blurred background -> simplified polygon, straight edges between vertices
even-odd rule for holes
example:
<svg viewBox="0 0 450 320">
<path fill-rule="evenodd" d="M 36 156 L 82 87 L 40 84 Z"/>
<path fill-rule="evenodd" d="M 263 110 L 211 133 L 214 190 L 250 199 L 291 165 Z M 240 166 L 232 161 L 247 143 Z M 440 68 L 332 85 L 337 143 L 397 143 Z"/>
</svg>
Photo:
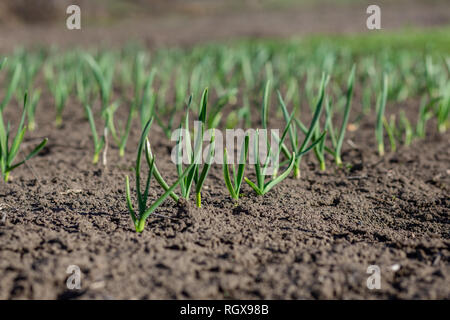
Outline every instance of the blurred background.
<svg viewBox="0 0 450 320">
<path fill-rule="evenodd" d="M 401 28 L 425 28 L 450 24 L 450 0 L 401 0 L 379 1 L 351 0 L 174 0 L 1 0 L 0 5 L 0 50 L 9 50 L 18 46 L 28 46 L 37 44 L 65 46 L 106 45 L 119 45 L 134 40 L 141 42 L 150 47 L 166 45 L 188 45 L 200 42 L 243 38 L 292 37 L 311 34 L 340 34 L 368 32 L 366 25 L 366 9 L 369 4 L 378 4 L 382 11 L 382 27 L 385 31 Z M 82 31 L 70 31 L 66 29 L 66 9 L 71 3 L 81 6 Z"/>
</svg>

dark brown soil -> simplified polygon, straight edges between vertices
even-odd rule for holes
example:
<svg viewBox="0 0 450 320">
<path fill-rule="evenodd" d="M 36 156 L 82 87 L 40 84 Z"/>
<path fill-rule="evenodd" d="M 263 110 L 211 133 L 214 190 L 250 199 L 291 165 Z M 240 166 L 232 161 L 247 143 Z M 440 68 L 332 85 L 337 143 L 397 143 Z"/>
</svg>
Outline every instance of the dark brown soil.
<svg viewBox="0 0 450 320">
<path fill-rule="evenodd" d="M 354 165 L 348 170 L 337 170 L 330 161 L 327 172 L 319 172 L 313 154 L 304 157 L 301 180 L 288 179 L 263 197 L 256 196 L 246 185 L 238 206 L 231 202 L 221 176 L 221 166 L 214 167 L 206 182 L 201 210 L 190 206 L 178 206 L 169 199 L 157 211 L 158 216 L 150 217 L 146 230 L 140 235 L 134 231 L 125 203 L 125 177 L 134 161 L 136 145 L 140 129 L 137 123 L 133 129 L 126 158 L 119 159 L 117 150 L 110 148 L 108 168 L 91 165 L 92 149 L 88 124 L 84 119 L 81 107 L 74 101 L 66 110 L 63 129 L 55 129 L 53 124 L 54 114 L 51 100 L 47 97 L 38 118 L 39 129 L 27 135 L 26 149 L 45 135 L 50 139 L 44 152 L 13 173 L 11 183 L 0 185 L 1 211 L 4 221 L 0 226 L 0 299 L 55 299 L 59 298 L 102 299 L 211 299 L 243 298 L 256 299 L 377 299 L 381 298 L 422 299 L 450 298 L 449 230 L 450 135 L 429 134 L 426 139 L 381 158 L 375 154 L 373 119 L 364 119 L 358 131 L 348 133 L 345 146 L 344 162 Z M 159 168 L 166 178 L 173 182 L 175 170 L 169 156 L 172 145 L 155 125 L 151 132 L 151 140 Z M 69 290 L 66 286 L 68 265 L 78 265 L 82 270 L 81 290 Z M 368 265 L 378 265 L 381 269 L 381 290 L 369 290 L 366 285 Z M 16 119 L 13 106 L 9 106 L 5 118 Z M 417 112 L 418 104 L 411 102 L 408 111 Z M 152 200 L 161 189 L 154 187 L 151 192 Z"/>
</svg>

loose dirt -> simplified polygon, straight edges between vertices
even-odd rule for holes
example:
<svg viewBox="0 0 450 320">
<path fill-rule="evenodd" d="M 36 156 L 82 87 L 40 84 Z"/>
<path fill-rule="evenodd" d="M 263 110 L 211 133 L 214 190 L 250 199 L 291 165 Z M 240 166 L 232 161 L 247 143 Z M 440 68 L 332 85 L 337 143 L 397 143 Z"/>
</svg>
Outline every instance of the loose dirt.
<svg viewBox="0 0 450 320">
<path fill-rule="evenodd" d="M 91 165 L 92 151 L 89 128 L 81 107 L 74 101 L 66 109 L 63 128 L 55 129 L 53 108 L 49 97 L 44 98 L 36 132 L 27 135 L 24 148 L 29 148 L 44 136 L 49 138 L 49 144 L 40 155 L 13 172 L 11 183 L 0 185 L 1 212 L 0 233 L 0 299 L 46 299 L 69 298 L 92 299 L 241 299 L 343 299 L 378 298 L 425 299 L 450 298 L 449 230 L 450 135 L 429 134 L 426 139 L 381 158 L 377 156 L 372 118 L 364 118 L 358 131 L 347 133 L 343 161 L 352 168 L 336 170 L 329 158 L 327 172 L 320 172 L 313 154 L 306 155 L 302 163 L 302 179 L 288 179 L 263 197 L 256 196 L 247 185 L 243 189 L 244 195 L 236 206 L 230 199 L 223 181 L 221 167 L 214 166 L 206 182 L 201 209 L 167 200 L 157 211 L 158 216 L 150 217 L 145 231 L 140 235 L 134 231 L 125 203 L 125 177 L 133 163 L 140 131 L 137 121 L 133 129 L 125 158 L 119 159 L 117 150 L 110 147 L 107 167 Z M 170 182 L 175 180 L 174 166 L 170 160 L 172 144 L 155 124 L 150 136 L 159 169 Z M 82 268 L 81 290 L 69 290 L 66 285 L 67 267 L 74 264 Z M 378 265 L 381 270 L 381 290 L 369 290 L 366 285 L 369 265 Z M 5 115 L 6 119 L 17 120 L 16 106 L 10 105 Z M 410 101 L 407 105 L 409 115 L 417 112 L 418 102 Z M 161 189 L 153 184 L 151 200 Z M 250 166 L 246 172 L 252 177 Z"/>
</svg>

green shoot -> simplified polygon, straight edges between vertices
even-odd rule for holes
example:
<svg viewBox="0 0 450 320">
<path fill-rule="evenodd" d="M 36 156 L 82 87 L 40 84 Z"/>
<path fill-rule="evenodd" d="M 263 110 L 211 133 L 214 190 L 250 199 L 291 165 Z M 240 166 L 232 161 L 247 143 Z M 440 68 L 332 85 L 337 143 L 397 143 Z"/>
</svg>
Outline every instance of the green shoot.
<svg viewBox="0 0 450 320">
<path fill-rule="evenodd" d="M 236 171 L 234 163 L 232 163 L 232 167 L 233 179 L 234 183 L 232 183 L 230 176 L 229 170 L 227 149 L 224 149 L 223 169 L 224 179 L 228 190 L 229 190 L 231 197 L 235 200 L 239 200 L 241 186 L 244 176 L 245 167 L 247 159 L 248 154 L 249 142 L 249 137 L 250 136 L 246 135 L 243 142 L 242 146 L 240 150 L 240 159 L 237 172 Z"/>
<path fill-rule="evenodd" d="M 314 131 L 314 133 L 312 141 L 314 142 L 318 140 L 321 139 L 320 142 L 313 149 L 317 159 L 318 159 L 319 163 L 319 167 L 321 171 L 325 171 L 326 169 L 325 156 L 325 144 L 326 136 L 324 136 L 322 140 L 321 138 L 320 125 L 320 123 L 318 123 Z M 331 121 L 331 112 L 327 112 L 326 125 L 328 125 Z M 330 110 L 329 103 L 328 99 L 325 103 L 326 107 L 326 110 Z"/>
<path fill-rule="evenodd" d="M 250 127 L 251 125 L 251 115 L 249 99 L 248 94 L 244 93 L 243 98 L 243 104 L 242 108 L 238 111 L 237 112 L 238 119 L 241 120 L 246 127 Z"/>
<path fill-rule="evenodd" d="M 400 122 L 401 130 L 404 131 L 404 136 L 403 143 L 405 146 L 409 146 L 411 144 L 413 137 L 413 130 L 410 122 L 406 116 L 404 111 L 402 109 L 400 112 Z"/>
<path fill-rule="evenodd" d="M 188 109 L 186 114 L 184 128 L 181 124 L 178 137 L 176 153 L 177 159 L 177 171 L 179 176 L 181 176 L 183 172 L 183 155 L 182 148 L 184 143 L 186 155 L 190 164 L 194 164 L 193 170 L 186 177 L 181 180 L 180 185 L 182 197 L 188 200 L 193 183 L 195 182 L 196 202 L 197 206 L 201 208 L 201 190 L 211 165 L 212 157 L 214 156 L 215 142 L 214 129 L 211 135 L 210 145 L 206 162 L 200 172 L 200 164 L 202 152 L 202 146 L 206 124 L 206 115 L 208 95 L 208 88 L 206 88 L 202 95 L 200 106 L 200 112 L 198 122 L 201 128 L 195 127 L 194 133 L 196 130 L 196 136 L 194 140 L 194 152 L 192 152 L 192 143 L 189 128 L 189 110 L 192 97 L 190 97 L 188 104 Z"/>
<path fill-rule="evenodd" d="M 81 70 L 77 70 L 75 75 L 76 87 L 76 92 L 78 100 L 80 101 L 83 106 L 90 103 L 90 99 L 89 97 L 90 95 L 89 86 L 87 82 L 87 77 L 84 76 L 82 71 Z"/>
<path fill-rule="evenodd" d="M 344 112 L 344 117 L 336 143 L 335 148 L 335 159 L 338 166 L 342 166 L 341 152 L 348 121 L 353 93 L 354 82 L 355 76 L 355 65 L 353 65 L 352 70 L 348 79 L 347 85 L 346 102 Z"/>
<path fill-rule="evenodd" d="M 21 54 L 21 58 L 20 60 L 23 66 L 24 82 L 23 88 L 28 92 L 32 91 L 33 85 L 38 72 L 42 66 L 44 62 L 44 52 L 42 51 L 36 54 L 29 54 L 24 50 Z"/>
<path fill-rule="evenodd" d="M 380 93 L 377 100 L 377 116 L 376 129 L 375 133 L 378 146 L 378 152 L 380 156 L 384 156 L 384 142 L 383 123 L 385 108 L 387 99 L 388 89 L 388 76 L 384 73 L 383 80 L 382 90 Z"/>
<path fill-rule="evenodd" d="M 193 176 L 195 177 L 195 181 L 196 203 L 197 207 L 201 208 L 201 191 L 204 184 L 204 182 L 208 174 L 214 157 L 215 151 L 215 137 L 214 133 L 215 131 L 213 128 L 212 131 L 208 152 L 208 156 L 203 167 L 201 172 L 199 176 Z"/>
<path fill-rule="evenodd" d="M 450 58 L 444 58 L 445 66 L 448 74 L 450 77 Z"/>
<path fill-rule="evenodd" d="M 313 118 L 308 129 L 304 126 L 300 120 L 294 118 L 295 122 L 287 126 L 289 133 L 292 151 L 295 155 L 294 168 L 294 178 L 299 179 L 300 177 L 300 164 L 303 154 L 307 153 L 311 149 L 321 142 L 321 140 L 325 138 L 325 131 L 309 146 L 308 145 L 312 139 L 315 133 L 315 129 L 318 124 L 323 107 L 323 103 L 326 85 L 327 85 L 329 77 L 323 74 L 319 91 L 319 96 L 314 111 Z M 294 116 L 294 112 L 290 117 L 285 104 L 280 94 L 278 94 L 279 102 L 286 122 L 289 122 L 289 119 Z M 291 153 L 284 143 L 280 145 L 284 154 L 288 159 L 292 160 Z M 296 126 L 298 126 L 305 135 L 304 141 L 300 144 L 298 139 Z"/>
<path fill-rule="evenodd" d="M 134 63 L 132 68 L 134 84 L 134 100 L 136 104 L 139 99 L 140 95 L 144 85 L 144 77 L 145 63 L 146 57 L 144 53 L 142 52 L 138 52 L 135 56 Z"/>
<path fill-rule="evenodd" d="M 266 154 L 266 158 L 263 164 L 261 166 L 260 156 L 259 135 L 259 131 L 257 128 L 253 141 L 253 154 L 255 163 L 254 165 L 256 176 L 256 183 L 253 182 L 246 177 L 244 179 L 249 186 L 260 196 L 265 194 L 270 191 L 273 187 L 285 179 L 289 175 L 293 168 L 295 163 L 296 157 L 295 151 L 293 152 L 290 158 L 290 162 L 287 169 L 283 173 L 278 176 L 273 175 L 266 183 L 265 178 L 267 175 L 267 170 L 269 169 L 270 161 L 279 156 L 279 155 L 283 141 L 290 126 L 291 122 L 289 122 L 284 132 L 282 137 L 279 142 L 278 154 L 273 153 L 271 145 L 266 141 L 269 149 Z M 277 167 L 275 171 L 279 171 Z M 267 140 L 267 134 L 266 137 Z"/>
<path fill-rule="evenodd" d="M 267 129 L 268 115 L 268 107 L 270 99 L 270 90 L 271 92 L 270 80 L 268 80 L 265 86 L 263 95 L 262 110 L 261 114 L 262 118 L 261 120 L 262 126 L 265 129 Z"/>
<path fill-rule="evenodd" d="M 135 211 L 131 200 L 129 178 L 127 174 L 126 179 L 126 196 L 127 206 L 131 216 L 136 232 L 140 233 L 143 232 L 147 218 L 158 208 L 173 191 L 187 174 L 191 172 L 194 165 L 194 163 L 189 166 L 180 176 L 176 182 L 170 186 L 149 208 L 147 205 L 148 196 L 150 187 L 151 178 L 154 172 L 155 166 L 155 158 L 150 152 L 147 136 L 152 122 L 152 118 L 145 126 L 140 139 L 136 161 L 135 170 L 134 169 L 136 180 L 136 191 L 138 203 L 138 214 Z M 140 169 L 141 171 L 141 159 L 143 151 L 145 152 L 145 156 L 149 169 L 149 170 L 145 184 L 145 188 L 143 192 L 141 192 Z"/>
<path fill-rule="evenodd" d="M 111 133 L 114 140 L 119 149 L 119 154 L 122 158 L 125 154 L 125 150 L 131 128 L 132 122 L 134 115 L 135 109 L 132 107 L 130 107 L 128 114 L 127 120 L 124 127 L 122 131 L 117 131 L 116 128 L 114 118 L 115 113 L 119 107 L 119 103 L 115 102 L 105 109 L 107 127 Z"/>
<path fill-rule="evenodd" d="M 324 151 L 330 153 L 335 159 L 336 166 L 342 166 L 341 151 L 347 127 L 351 106 L 355 75 L 355 66 L 354 64 L 347 82 L 347 88 L 345 105 L 344 110 L 344 115 L 340 130 L 337 136 L 333 125 L 332 116 L 333 114 L 330 101 L 328 99 L 325 103 L 326 114 L 325 129 L 329 132 L 332 148 L 325 146 L 325 141 L 323 141 L 317 145 L 314 149 L 316 156 L 319 160 L 320 168 L 323 172 L 325 170 Z M 314 133 L 313 140 L 315 142 L 320 135 L 320 125 L 318 124 Z M 301 130 L 306 134 L 306 129 L 304 125 L 300 124 Z"/>
<path fill-rule="evenodd" d="M 135 93 L 137 106 L 139 110 L 141 122 L 142 127 L 144 127 L 146 122 L 154 115 L 154 109 L 156 100 L 156 96 L 152 88 L 153 81 L 156 73 L 156 69 L 152 69 L 150 73 L 147 77 L 142 88 L 142 92 L 139 98 L 139 93 L 137 92 Z"/>
<path fill-rule="evenodd" d="M 170 187 L 166 182 L 157 168 L 155 162 L 153 165 L 153 175 L 155 179 L 162 188 L 166 191 L 167 191 L 171 188 Z M 179 200 L 179 196 L 177 195 L 172 191 L 169 194 L 172 199 L 176 202 L 180 201 Z M 147 142 L 146 146 L 148 151 L 147 151 L 150 158 L 154 158 L 152 153 L 150 144 Z"/>
<path fill-rule="evenodd" d="M 179 70 L 179 72 L 176 77 L 175 82 L 175 105 L 174 107 L 177 111 L 183 108 L 188 88 L 188 84 L 187 73 L 182 70 Z"/>
<path fill-rule="evenodd" d="M 432 114 L 431 110 L 434 104 L 438 99 L 436 98 L 427 103 L 425 99 L 422 99 L 422 100 L 419 111 L 419 115 L 416 126 L 416 133 L 417 137 L 421 138 L 425 138 L 426 134 L 426 124 L 428 120 L 432 118 Z"/>
<path fill-rule="evenodd" d="M 438 130 L 441 133 L 445 133 L 450 126 L 450 118 L 449 120 L 450 112 L 450 85 L 447 84 L 447 89 L 443 95 L 437 106 L 436 116 L 437 120 Z"/>
<path fill-rule="evenodd" d="M 369 86 L 368 86 L 363 89 L 362 104 L 362 111 L 364 115 L 366 115 L 370 113 L 371 107 L 372 101 L 371 103 L 372 93 L 372 88 Z"/>
<path fill-rule="evenodd" d="M 235 129 L 239 122 L 239 116 L 238 112 L 234 111 L 231 111 L 226 118 L 225 124 L 225 128 L 228 129 Z"/>
<path fill-rule="evenodd" d="M 92 134 L 94 146 L 94 154 L 92 162 L 93 164 L 97 164 L 97 163 L 99 159 L 100 152 L 102 151 L 105 146 L 107 132 L 107 128 L 105 125 L 104 134 L 101 138 L 99 138 L 96 127 L 93 114 L 91 108 L 88 104 L 84 104 L 84 108 L 87 116 Z"/>
<path fill-rule="evenodd" d="M 30 131 L 34 131 L 36 126 L 35 117 L 36 109 L 40 99 L 41 94 L 41 90 L 35 90 L 31 95 L 30 103 L 28 103 L 26 108 L 28 119 L 28 128 Z"/>
<path fill-rule="evenodd" d="M 7 58 L 3 58 L 0 62 L 0 72 L 2 70 L 5 65 L 7 61 Z"/>
<path fill-rule="evenodd" d="M 10 101 L 16 89 L 20 79 L 20 77 L 22 70 L 22 66 L 20 63 L 16 63 L 18 64 L 15 64 L 11 79 L 5 95 L 3 99 L 0 104 L 0 111 L 3 111 L 6 106 Z M 7 61 L 5 57 L 0 64 L 0 70 L 3 68 Z"/>
<path fill-rule="evenodd" d="M 246 88 L 247 90 L 251 90 L 254 86 L 255 81 L 250 61 L 248 55 L 244 54 L 241 54 L 240 59 L 241 57 L 241 63 L 242 73 L 246 84 Z"/>
<path fill-rule="evenodd" d="M 67 75 L 62 73 L 58 74 L 58 76 L 55 76 L 52 66 L 48 66 L 44 69 L 45 71 L 45 75 L 49 89 L 54 97 L 56 112 L 56 116 L 55 123 L 58 128 L 62 125 L 62 117 L 63 111 L 66 105 L 67 100 L 70 93 L 70 87 L 69 80 Z"/>
<path fill-rule="evenodd" d="M 436 70 L 432 60 L 431 56 L 427 55 L 425 58 L 425 73 L 426 87 L 430 99 L 435 96 L 434 95 L 434 91 L 436 88 L 436 81 L 435 76 Z"/>
<path fill-rule="evenodd" d="M 24 107 L 21 119 L 15 136 L 12 142 L 11 146 L 9 146 L 9 140 L 11 137 L 11 132 L 9 122 L 6 128 L 4 124 L 2 112 L 0 110 L 0 168 L 3 180 L 6 182 L 8 181 L 10 172 L 14 169 L 18 167 L 23 164 L 37 154 L 45 146 L 47 142 L 47 137 L 29 153 L 25 158 L 25 159 L 17 163 L 13 164 L 13 162 L 18 152 L 26 131 L 25 120 L 27 100 L 27 96 L 25 93 L 24 100 Z"/>
<path fill-rule="evenodd" d="M 396 124 L 395 115 L 391 115 L 389 122 L 386 118 L 387 117 L 383 117 L 383 124 L 385 129 L 388 136 L 389 141 L 391 149 L 391 152 L 395 152 L 396 150 L 396 138 L 395 140 Z"/>
<path fill-rule="evenodd" d="M 112 91 L 112 83 L 114 71 L 114 67 L 107 68 L 104 71 L 97 62 L 92 56 L 88 54 L 83 55 L 84 60 L 88 65 L 92 71 L 100 91 L 102 111 L 102 114 L 104 114 L 109 105 L 111 97 Z"/>
</svg>

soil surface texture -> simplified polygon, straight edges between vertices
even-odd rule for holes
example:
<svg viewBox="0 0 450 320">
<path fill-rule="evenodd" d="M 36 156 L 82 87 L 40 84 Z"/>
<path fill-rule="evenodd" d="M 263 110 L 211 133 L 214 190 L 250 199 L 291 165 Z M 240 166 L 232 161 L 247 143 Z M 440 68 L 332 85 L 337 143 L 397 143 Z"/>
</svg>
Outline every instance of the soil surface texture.
<svg viewBox="0 0 450 320">
<path fill-rule="evenodd" d="M 125 174 L 131 177 L 140 130 L 137 120 L 131 134 L 126 156 L 120 159 L 116 148 L 109 146 L 107 167 L 91 164 L 93 148 L 88 123 L 84 118 L 82 107 L 73 100 L 65 111 L 63 126 L 56 130 L 54 126 L 54 110 L 50 97 L 44 97 L 36 131 L 27 133 L 21 157 L 45 136 L 50 139 L 43 152 L 12 173 L 11 182 L 0 184 L 0 299 L 47 299 L 68 298 L 91 299 L 317 299 L 377 299 L 381 298 L 422 299 L 450 298 L 449 231 L 450 134 L 437 135 L 434 128 L 429 128 L 427 138 L 383 157 L 377 156 L 372 117 L 364 118 L 357 131 L 349 131 L 345 139 L 343 159 L 348 169 L 337 169 L 329 158 L 326 172 L 320 172 L 313 152 L 302 159 L 302 176 L 300 180 L 287 179 L 264 196 L 258 196 L 245 184 L 238 205 L 231 201 L 223 180 L 221 166 L 213 165 L 204 187 L 202 208 L 198 209 L 189 202 L 176 204 L 169 198 L 148 221 L 145 231 L 141 235 L 135 232 L 125 203 Z M 153 125 L 150 137 L 158 168 L 167 180 L 174 182 L 176 171 L 169 154 L 175 143 L 167 139 L 158 126 Z M 79 265 L 82 274 L 80 290 L 69 290 L 66 285 L 69 265 Z M 381 290 L 369 290 L 366 285 L 369 265 L 378 265 L 381 271 Z M 18 106 L 9 105 L 4 117 L 16 124 Z M 420 102 L 409 101 L 406 107 L 415 115 Z M 153 181 L 151 199 L 162 191 Z M 253 168 L 249 166 L 245 174 L 254 179 Z"/>
</svg>

